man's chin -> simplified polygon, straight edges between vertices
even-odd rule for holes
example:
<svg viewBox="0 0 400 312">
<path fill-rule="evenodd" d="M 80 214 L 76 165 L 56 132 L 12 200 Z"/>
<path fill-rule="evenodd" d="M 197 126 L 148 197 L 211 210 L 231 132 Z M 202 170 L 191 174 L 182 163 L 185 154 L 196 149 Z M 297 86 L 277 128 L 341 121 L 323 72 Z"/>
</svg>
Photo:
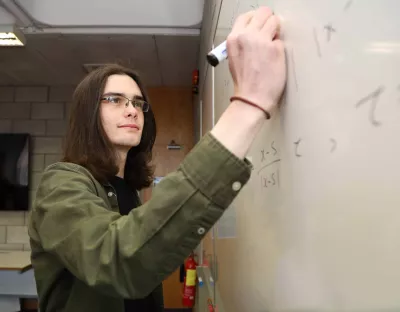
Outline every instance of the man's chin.
<svg viewBox="0 0 400 312">
<path fill-rule="evenodd" d="M 141 142 L 136 140 L 134 141 L 120 142 L 117 146 L 118 149 L 121 150 L 125 150 L 127 151 L 139 145 L 140 143 Z"/>
</svg>

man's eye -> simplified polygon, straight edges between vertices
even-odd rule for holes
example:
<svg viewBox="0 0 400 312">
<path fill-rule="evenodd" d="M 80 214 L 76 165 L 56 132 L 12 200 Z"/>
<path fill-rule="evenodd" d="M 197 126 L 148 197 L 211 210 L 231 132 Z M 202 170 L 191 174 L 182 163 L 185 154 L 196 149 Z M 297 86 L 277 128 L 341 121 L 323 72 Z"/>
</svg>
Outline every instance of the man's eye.
<svg viewBox="0 0 400 312">
<path fill-rule="evenodd" d="M 121 99 L 118 97 L 110 96 L 112 97 L 108 97 L 107 100 L 112 103 L 116 103 L 116 104 L 120 103 Z"/>
<path fill-rule="evenodd" d="M 141 108 L 143 107 L 143 101 L 142 101 L 138 99 L 134 99 L 133 102 L 134 107 Z"/>
</svg>

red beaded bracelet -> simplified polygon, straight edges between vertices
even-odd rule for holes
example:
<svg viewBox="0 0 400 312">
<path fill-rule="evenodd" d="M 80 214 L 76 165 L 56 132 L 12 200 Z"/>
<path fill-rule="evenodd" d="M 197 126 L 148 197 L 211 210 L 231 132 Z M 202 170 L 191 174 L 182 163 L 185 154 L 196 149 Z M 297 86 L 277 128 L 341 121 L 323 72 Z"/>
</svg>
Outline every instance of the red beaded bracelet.
<svg viewBox="0 0 400 312">
<path fill-rule="evenodd" d="M 241 101 L 252 106 L 257 108 L 261 110 L 265 113 L 266 117 L 266 119 L 270 119 L 271 118 L 270 113 L 258 105 L 242 97 L 238 96 L 232 96 L 230 99 L 231 102 L 235 100 Z"/>
</svg>

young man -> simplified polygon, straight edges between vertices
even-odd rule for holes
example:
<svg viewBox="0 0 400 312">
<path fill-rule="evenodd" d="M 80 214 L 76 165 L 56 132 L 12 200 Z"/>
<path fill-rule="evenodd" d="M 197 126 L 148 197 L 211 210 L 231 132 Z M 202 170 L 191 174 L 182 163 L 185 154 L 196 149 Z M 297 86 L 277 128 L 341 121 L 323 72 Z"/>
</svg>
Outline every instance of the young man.
<svg viewBox="0 0 400 312">
<path fill-rule="evenodd" d="M 163 302 L 161 282 L 176 269 L 199 243 L 206 233 L 217 221 L 250 177 L 251 165 L 244 159 L 256 135 L 266 119 L 266 114 L 277 105 L 285 84 L 285 60 L 283 44 L 279 39 L 277 19 L 267 7 L 239 16 L 227 41 L 230 69 L 234 85 L 234 98 L 212 131 L 203 137 L 186 158 L 177 171 L 164 178 L 154 191 L 151 199 L 141 206 L 136 191 L 150 184 L 152 172 L 149 163 L 155 136 L 155 120 L 146 93 L 138 76 L 130 70 L 117 66 L 103 67 L 89 74 L 75 90 L 63 161 L 49 166 L 44 172 L 37 193 L 29 224 L 32 252 L 32 260 L 38 291 L 41 311 L 85 312 L 162 311 Z"/>
</svg>

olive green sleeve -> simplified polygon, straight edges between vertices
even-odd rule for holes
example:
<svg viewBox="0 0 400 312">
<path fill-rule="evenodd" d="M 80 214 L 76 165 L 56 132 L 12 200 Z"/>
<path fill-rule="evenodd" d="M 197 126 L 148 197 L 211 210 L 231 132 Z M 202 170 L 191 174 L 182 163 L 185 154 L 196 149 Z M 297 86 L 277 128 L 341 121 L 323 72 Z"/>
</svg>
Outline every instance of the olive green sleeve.
<svg viewBox="0 0 400 312">
<path fill-rule="evenodd" d="M 61 164 L 49 167 L 44 173 L 37 192 L 33 213 L 34 226 L 44 250 L 55 255 L 70 272 L 89 285 L 106 294 L 131 298 L 141 298 L 148 294 L 167 277 L 176 270 L 188 255 L 199 243 L 206 233 L 217 221 L 250 177 L 251 165 L 246 161 L 238 159 L 221 145 L 211 134 L 206 134 L 185 159 L 178 170 L 168 175 L 154 189 L 151 200 L 132 211 L 126 216 L 110 211 L 102 198 L 97 196 L 93 181 L 77 166 L 66 167 Z"/>
</svg>

